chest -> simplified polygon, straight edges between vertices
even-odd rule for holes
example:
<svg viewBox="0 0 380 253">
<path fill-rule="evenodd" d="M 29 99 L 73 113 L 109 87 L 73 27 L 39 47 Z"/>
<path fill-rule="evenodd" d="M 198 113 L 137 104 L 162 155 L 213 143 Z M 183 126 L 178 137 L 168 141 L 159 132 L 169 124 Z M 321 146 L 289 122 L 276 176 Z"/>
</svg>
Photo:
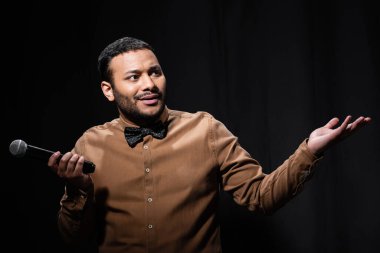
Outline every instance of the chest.
<svg viewBox="0 0 380 253">
<path fill-rule="evenodd" d="M 93 177 L 96 189 L 106 189 L 110 199 L 133 199 L 137 196 L 142 196 L 144 192 L 153 192 L 157 195 L 164 196 L 179 195 L 192 197 L 218 191 L 218 171 L 208 144 L 207 139 L 202 137 L 186 136 L 179 138 L 168 138 L 164 140 L 159 140 L 155 139 L 150 136 L 146 136 L 142 142 L 137 144 L 132 150 L 125 142 L 112 142 L 104 143 L 102 149 L 102 155 L 98 152 L 89 152 L 95 154 L 91 159 L 95 162 L 97 167 Z"/>
</svg>

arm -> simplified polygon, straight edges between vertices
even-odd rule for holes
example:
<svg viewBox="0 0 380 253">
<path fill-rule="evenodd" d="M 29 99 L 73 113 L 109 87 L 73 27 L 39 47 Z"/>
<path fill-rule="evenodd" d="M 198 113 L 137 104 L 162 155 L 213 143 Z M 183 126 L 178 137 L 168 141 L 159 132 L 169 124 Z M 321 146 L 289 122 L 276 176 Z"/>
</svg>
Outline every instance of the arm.
<svg viewBox="0 0 380 253">
<path fill-rule="evenodd" d="M 212 128 L 214 135 L 213 140 L 216 159 L 221 169 L 222 185 L 224 190 L 231 193 L 235 201 L 239 204 L 245 206 L 250 210 L 260 210 L 266 213 L 270 213 L 276 210 L 301 191 L 305 182 L 311 177 L 315 165 L 320 158 L 318 156 L 329 147 L 348 136 L 370 121 L 370 118 L 361 117 L 351 124 L 349 124 L 350 117 L 348 117 L 340 127 L 336 129 L 332 129 L 337 123 L 337 119 L 333 119 L 326 125 L 313 131 L 308 139 L 302 142 L 295 152 L 276 169 L 269 174 L 264 174 L 262 168 L 258 162 L 250 157 L 248 153 L 239 145 L 237 138 L 230 133 L 220 122 L 216 121 Z"/>
<path fill-rule="evenodd" d="M 58 227 L 62 237 L 65 242 L 70 245 L 86 245 L 86 247 L 94 245 L 94 210 L 93 206 L 94 186 L 90 175 L 82 173 L 84 157 L 73 153 L 74 152 L 66 152 L 59 161 L 60 152 L 55 152 L 50 158 L 47 165 L 60 177 L 66 182 L 65 192 L 60 202 L 61 207 L 58 214 Z"/>
</svg>

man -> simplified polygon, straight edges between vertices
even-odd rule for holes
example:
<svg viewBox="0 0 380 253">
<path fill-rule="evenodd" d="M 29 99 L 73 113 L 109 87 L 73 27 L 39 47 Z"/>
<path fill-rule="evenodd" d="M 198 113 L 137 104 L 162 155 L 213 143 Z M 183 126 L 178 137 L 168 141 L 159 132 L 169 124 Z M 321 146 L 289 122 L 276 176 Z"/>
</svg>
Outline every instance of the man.
<svg viewBox="0 0 380 253">
<path fill-rule="evenodd" d="M 66 182 L 65 194 L 62 198 L 58 221 L 59 229 L 65 241 L 74 245 L 86 245 L 102 252 L 150 252 L 179 253 L 221 252 L 218 221 L 216 217 L 219 189 L 229 192 L 237 203 L 253 211 L 259 210 L 265 213 L 273 212 L 298 193 L 305 181 L 309 179 L 314 165 L 329 147 L 371 121 L 369 117 L 360 117 L 352 123 L 349 115 L 339 127 L 335 117 L 324 126 L 313 131 L 284 163 L 268 175 L 264 174 L 260 165 L 239 144 L 236 137 L 220 122 L 205 112 L 189 113 L 167 109 L 165 102 L 166 79 L 151 46 L 138 39 L 126 37 L 113 42 L 102 51 L 98 60 L 102 91 L 107 99 L 116 103 L 120 116 L 110 122 L 88 129 L 78 140 L 72 152 L 65 153 L 59 161 L 60 152 L 53 153 L 47 164 Z M 92 175 L 82 173 L 84 158 L 96 163 L 96 170 Z"/>
</svg>

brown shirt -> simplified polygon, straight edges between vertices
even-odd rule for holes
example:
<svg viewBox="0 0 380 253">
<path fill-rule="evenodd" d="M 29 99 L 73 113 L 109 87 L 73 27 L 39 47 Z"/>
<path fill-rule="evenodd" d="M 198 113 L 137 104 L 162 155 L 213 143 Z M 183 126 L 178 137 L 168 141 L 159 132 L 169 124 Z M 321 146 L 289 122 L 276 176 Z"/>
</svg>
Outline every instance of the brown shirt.
<svg viewBox="0 0 380 253">
<path fill-rule="evenodd" d="M 77 142 L 73 151 L 84 156 L 96 164 L 96 170 L 92 175 L 95 187 L 94 192 L 85 193 L 67 189 L 61 201 L 61 209 L 59 215 L 59 228 L 64 238 L 69 241 L 78 239 L 89 244 L 89 235 L 96 231 L 99 251 L 109 253 L 113 252 L 196 253 L 206 252 L 215 253 L 221 252 L 219 224 L 216 215 L 219 193 L 221 189 L 232 194 L 234 200 L 240 205 L 246 206 L 250 210 L 260 210 L 266 213 L 272 212 L 298 193 L 305 181 L 310 177 L 312 168 L 318 159 L 308 150 L 305 140 L 294 153 L 279 168 L 267 175 L 263 173 L 262 168 L 239 144 L 237 138 L 220 122 L 205 112 L 190 113 L 166 109 L 160 119 L 168 123 L 168 135 L 163 139 L 156 139 L 149 135 L 132 149 L 124 138 L 124 128 L 132 125 L 121 117 L 103 125 L 88 129 Z"/>
</svg>

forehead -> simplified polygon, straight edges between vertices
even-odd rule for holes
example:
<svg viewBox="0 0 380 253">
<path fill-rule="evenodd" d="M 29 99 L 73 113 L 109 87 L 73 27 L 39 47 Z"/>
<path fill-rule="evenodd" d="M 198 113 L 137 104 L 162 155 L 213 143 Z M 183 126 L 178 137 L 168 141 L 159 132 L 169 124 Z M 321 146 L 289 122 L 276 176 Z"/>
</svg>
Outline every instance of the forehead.
<svg viewBox="0 0 380 253">
<path fill-rule="evenodd" d="M 125 72 L 123 71 L 136 70 L 142 70 L 150 67 L 154 65 L 158 65 L 159 64 L 157 59 L 154 53 L 150 50 L 146 49 L 142 49 L 142 50 L 131 51 L 117 55 L 111 61 L 109 67 L 115 72 L 120 71 Z"/>
</svg>

